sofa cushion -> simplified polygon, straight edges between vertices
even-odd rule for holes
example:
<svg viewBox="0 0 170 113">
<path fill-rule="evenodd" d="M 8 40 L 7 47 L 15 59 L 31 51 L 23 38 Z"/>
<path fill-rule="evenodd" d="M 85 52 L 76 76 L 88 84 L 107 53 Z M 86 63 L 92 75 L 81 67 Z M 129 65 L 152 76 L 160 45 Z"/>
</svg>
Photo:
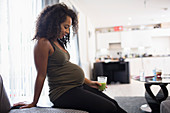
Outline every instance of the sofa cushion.
<svg viewBox="0 0 170 113">
<path fill-rule="evenodd" d="M 87 113 L 89 112 L 79 110 L 69 109 L 55 108 L 45 107 L 41 108 L 43 107 L 32 107 L 32 108 L 18 109 L 13 109 L 8 113 Z"/>
<path fill-rule="evenodd" d="M 168 99 L 162 102 L 161 103 L 160 109 L 160 113 L 170 113 L 170 100 Z"/>
</svg>

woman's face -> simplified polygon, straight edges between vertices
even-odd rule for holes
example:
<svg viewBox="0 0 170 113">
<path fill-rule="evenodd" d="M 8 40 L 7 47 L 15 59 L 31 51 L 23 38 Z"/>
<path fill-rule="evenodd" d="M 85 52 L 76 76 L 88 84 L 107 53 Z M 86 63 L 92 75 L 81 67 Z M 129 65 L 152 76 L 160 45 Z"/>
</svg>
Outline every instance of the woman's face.
<svg viewBox="0 0 170 113">
<path fill-rule="evenodd" d="M 65 22 L 61 23 L 61 28 L 60 37 L 58 38 L 62 39 L 65 35 L 69 34 L 69 30 L 72 23 L 72 21 L 71 17 L 67 16 Z"/>
</svg>

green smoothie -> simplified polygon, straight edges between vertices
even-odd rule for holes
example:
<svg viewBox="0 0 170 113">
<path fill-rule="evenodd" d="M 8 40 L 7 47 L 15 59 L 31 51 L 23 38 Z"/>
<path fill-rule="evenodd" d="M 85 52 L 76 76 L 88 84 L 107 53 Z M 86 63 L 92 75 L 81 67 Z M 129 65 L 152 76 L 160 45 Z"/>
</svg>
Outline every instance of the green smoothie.
<svg viewBox="0 0 170 113">
<path fill-rule="evenodd" d="M 101 86 L 99 86 L 99 90 L 102 91 L 104 91 L 106 87 L 106 83 L 101 83 Z"/>
</svg>

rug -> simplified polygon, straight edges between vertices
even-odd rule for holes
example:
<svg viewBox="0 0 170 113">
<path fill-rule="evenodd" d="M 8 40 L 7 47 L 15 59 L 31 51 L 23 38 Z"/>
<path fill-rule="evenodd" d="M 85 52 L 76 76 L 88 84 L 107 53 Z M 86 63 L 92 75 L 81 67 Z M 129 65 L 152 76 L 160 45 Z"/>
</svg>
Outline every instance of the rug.
<svg viewBox="0 0 170 113">
<path fill-rule="evenodd" d="M 142 105 L 147 103 L 145 99 L 145 97 L 139 97 L 141 96 L 137 97 L 114 97 L 114 98 L 123 109 L 129 113 L 143 113 L 140 109 L 141 105 Z"/>
</svg>

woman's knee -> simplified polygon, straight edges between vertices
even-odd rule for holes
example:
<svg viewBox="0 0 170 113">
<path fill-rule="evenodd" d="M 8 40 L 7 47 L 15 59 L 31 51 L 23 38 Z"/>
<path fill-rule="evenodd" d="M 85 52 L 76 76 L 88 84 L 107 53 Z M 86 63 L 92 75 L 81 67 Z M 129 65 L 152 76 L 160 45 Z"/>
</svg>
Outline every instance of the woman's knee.
<svg viewBox="0 0 170 113">
<path fill-rule="evenodd" d="M 116 105 L 113 103 L 109 105 L 106 107 L 106 113 L 117 113 L 118 109 Z"/>
</svg>

